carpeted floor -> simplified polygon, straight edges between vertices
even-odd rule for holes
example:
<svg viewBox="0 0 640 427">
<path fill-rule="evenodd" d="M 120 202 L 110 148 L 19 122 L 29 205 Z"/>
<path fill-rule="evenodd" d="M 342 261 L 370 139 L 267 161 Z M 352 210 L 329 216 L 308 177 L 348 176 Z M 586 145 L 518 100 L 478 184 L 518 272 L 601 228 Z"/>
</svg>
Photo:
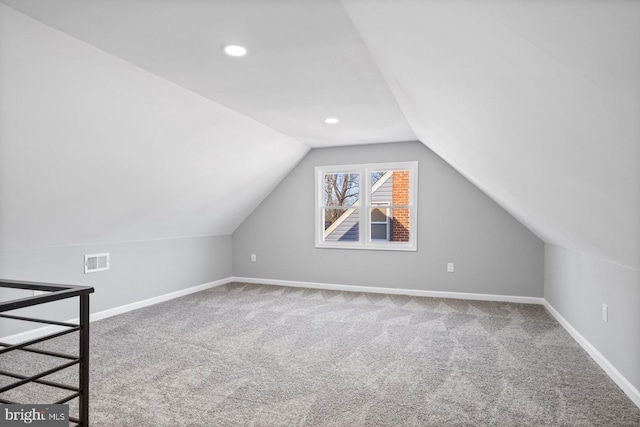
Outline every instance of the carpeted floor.
<svg viewBox="0 0 640 427">
<path fill-rule="evenodd" d="M 640 426 L 640 411 L 565 331 L 541 306 L 520 304 L 342 292 L 234 283 L 92 323 L 91 425 L 113 427 L 178 426 Z M 5 357 L 0 363 L 26 372 L 48 366 L 48 358 L 22 353 Z M 3 396 L 26 402 L 41 402 L 50 389 L 44 386 L 26 386 Z M 50 378 L 73 382 L 74 372 L 63 372 Z M 57 350 L 73 344 L 70 337 L 56 340 Z"/>
</svg>

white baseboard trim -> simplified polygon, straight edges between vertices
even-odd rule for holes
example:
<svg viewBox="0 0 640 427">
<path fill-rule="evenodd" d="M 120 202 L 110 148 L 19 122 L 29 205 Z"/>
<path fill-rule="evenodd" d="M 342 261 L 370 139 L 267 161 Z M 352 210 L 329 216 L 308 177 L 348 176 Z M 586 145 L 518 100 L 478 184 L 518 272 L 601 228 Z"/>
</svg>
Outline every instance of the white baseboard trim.
<svg viewBox="0 0 640 427">
<path fill-rule="evenodd" d="M 543 305 L 551 314 L 565 329 L 581 346 L 591 357 L 640 409 L 640 391 L 633 386 L 586 338 L 581 334 L 545 299 Z"/>
<path fill-rule="evenodd" d="M 507 302 L 543 305 L 544 298 L 539 297 L 510 296 L 504 295 L 454 292 L 434 291 L 411 289 L 372 287 L 352 285 L 335 284 L 281 280 L 240 277 L 233 277 L 233 281 L 246 283 L 308 288 L 357 292 L 363 292 L 387 294 L 417 296 L 443 298 L 475 300 Z"/>
<path fill-rule="evenodd" d="M 153 305 L 170 300 L 201 291 L 226 284 L 232 282 L 232 277 L 227 277 L 229 278 L 222 279 L 173 292 L 144 300 L 106 310 L 93 314 L 89 317 L 91 322 L 114 316 L 120 314 L 137 309 Z"/>
<path fill-rule="evenodd" d="M 201 291 L 226 284 L 233 281 L 232 277 L 218 280 L 154 297 L 128 304 L 98 312 L 90 315 L 90 322 L 92 322 L 125 313 L 130 311 L 149 306 Z M 49 326 L 33 329 L 1 338 L 0 341 L 10 344 L 16 344 L 38 338 L 42 336 L 67 329 L 63 327 Z M 80 318 L 75 318 L 64 321 L 70 323 L 78 323 Z"/>
</svg>

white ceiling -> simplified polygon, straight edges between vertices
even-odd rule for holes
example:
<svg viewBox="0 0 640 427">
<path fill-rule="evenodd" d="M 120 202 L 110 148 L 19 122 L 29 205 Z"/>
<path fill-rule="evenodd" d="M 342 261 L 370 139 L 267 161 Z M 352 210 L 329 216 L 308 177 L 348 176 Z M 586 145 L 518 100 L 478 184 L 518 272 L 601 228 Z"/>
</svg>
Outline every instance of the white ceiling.
<svg viewBox="0 0 640 427">
<path fill-rule="evenodd" d="M 332 145 L 416 140 L 415 136 L 406 122 L 367 48 L 351 23 L 339 0 L 236 0 L 124 1 L 102 0 L 1 0 L 6 4 L 38 20 L 207 98 L 241 113 L 313 147 Z M 240 44 L 249 48 L 249 54 L 242 59 L 226 57 L 221 48 L 227 44 Z M 324 119 L 330 116 L 340 117 L 340 126 L 326 126 Z"/>
<path fill-rule="evenodd" d="M 112 69 L 129 68 L 113 85 L 134 76 L 149 83 L 149 92 L 175 84 L 173 97 L 189 105 L 177 107 L 172 132 L 194 136 L 189 117 L 213 117 L 201 134 L 209 143 L 196 146 L 179 170 L 191 172 L 189 156 L 215 161 L 220 153 L 248 173 L 247 183 L 259 179 L 249 171 L 260 170 L 265 182 L 262 195 L 252 194 L 244 205 L 208 186 L 188 198 L 178 214 L 162 203 L 176 195 L 162 191 L 136 207 L 140 223 L 149 217 L 149 207 L 156 207 L 161 218 L 144 233 L 120 231 L 119 238 L 232 232 L 237 222 L 212 213 L 209 222 L 226 224 L 220 228 L 204 222 L 195 229 L 182 225 L 196 219 L 204 197 L 233 203 L 235 218 L 244 218 L 310 146 L 315 147 L 420 139 L 547 242 L 640 269 L 640 2 L 611 0 L 572 1 L 354 0 L 231 0 L 227 1 L 73 0 L 0 0 L 5 4 L 76 39 L 77 56 L 66 59 L 72 69 L 107 62 Z M 182 174 L 169 175 L 177 193 L 213 176 Z M 246 58 L 229 58 L 219 49 L 226 43 L 245 44 L 250 50 Z M 276 147 L 267 157 L 244 158 L 260 143 Z M 169 135 L 166 166 L 181 153 Z M 74 195 L 59 189 L 63 196 L 76 199 L 85 192 L 78 184 Z M 328 116 L 338 116 L 342 122 L 331 127 L 322 121 Z M 141 97 L 149 96 L 137 85 L 129 87 Z M 158 191 L 152 179 L 144 182 L 148 191 Z M 111 55 L 95 50 L 85 57 L 90 45 Z M 128 228 L 139 230 L 140 224 L 126 223 Z M 245 148 L 229 142 L 235 140 L 248 144 Z M 146 145 L 131 148 L 144 152 Z M 233 135 L 229 141 L 218 134 Z M 125 174 L 135 173 L 125 165 Z"/>
</svg>

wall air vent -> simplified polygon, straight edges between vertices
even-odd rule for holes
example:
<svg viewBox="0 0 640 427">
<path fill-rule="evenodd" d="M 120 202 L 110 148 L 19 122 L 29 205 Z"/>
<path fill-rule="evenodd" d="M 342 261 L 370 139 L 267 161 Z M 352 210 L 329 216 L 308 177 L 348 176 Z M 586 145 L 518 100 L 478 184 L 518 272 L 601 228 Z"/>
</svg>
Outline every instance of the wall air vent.
<svg viewBox="0 0 640 427">
<path fill-rule="evenodd" d="M 101 271 L 109 270 L 109 266 L 110 262 L 109 257 L 109 253 L 102 253 L 100 254 L 91 254 L 85 255 L 85 273 L 91 273 Z"/>
</svg>

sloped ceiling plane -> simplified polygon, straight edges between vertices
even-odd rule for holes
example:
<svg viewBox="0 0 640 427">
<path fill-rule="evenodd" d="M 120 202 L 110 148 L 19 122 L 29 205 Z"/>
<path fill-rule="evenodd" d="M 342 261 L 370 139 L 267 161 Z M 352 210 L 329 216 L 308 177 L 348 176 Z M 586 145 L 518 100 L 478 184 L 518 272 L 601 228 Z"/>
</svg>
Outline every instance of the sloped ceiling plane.
<svg viewBox="0 0 640 427">
<path fill-rule="evenodd" d="M 0 67 L 1 207 L 0 226 L 3 249 L 231 233 L 311 148 L 419 139 L 545 241 L 637 269 L 640 264 L 640 2 L 614 1 L 310 0 L 228 0 L 224 1 L 0 0 Z M 220 47 L 237 43 L 249 48 L 246 58 L 229 58 Z M 337 126 L 323 123 L 329 115 L 341 118 Z"/>
</svg>

